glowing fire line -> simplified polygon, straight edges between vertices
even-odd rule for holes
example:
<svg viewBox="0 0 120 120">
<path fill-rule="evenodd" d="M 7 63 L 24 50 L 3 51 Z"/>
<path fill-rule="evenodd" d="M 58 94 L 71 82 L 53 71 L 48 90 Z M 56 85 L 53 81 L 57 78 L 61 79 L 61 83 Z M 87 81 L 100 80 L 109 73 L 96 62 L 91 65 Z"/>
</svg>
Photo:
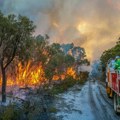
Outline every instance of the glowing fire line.
<svg viewBox="0 0 120 120">
<path fill-rule="evenodd" d="M 24 64 L 24 65 L 20 62 L 15 68 L 15 70 L 12 70 L 12 74 L 9 72 L 7 72 L 7 86 L 17 86 L 21 87 L 30 86 L 36 86 L 40 85 L 44 82 L 47 82 L 47 79 L 45 77 L 45 73 L 43 67 L 41 63 L 37 64 L 33 64 L 33 63 L 34 62 L 30 61 L 29 62 Z M 73 76 L 71 77 L 76 78 L 76 71 L 71 67 L 69 68 L 67 68 L 66 72 L 62 73 L 64 74 L 57 75 L 57 74 L 53 76 L 53 80 L 65 80 L 66 76 Z M 0 85 L 2 85 L 2 80 L 0 80 Z"/>
</svg>

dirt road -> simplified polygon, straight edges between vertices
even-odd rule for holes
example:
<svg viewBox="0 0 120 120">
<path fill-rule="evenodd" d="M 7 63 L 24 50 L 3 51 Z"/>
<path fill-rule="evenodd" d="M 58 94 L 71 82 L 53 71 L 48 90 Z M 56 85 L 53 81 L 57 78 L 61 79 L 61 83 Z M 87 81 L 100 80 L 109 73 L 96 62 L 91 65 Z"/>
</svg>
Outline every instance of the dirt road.
<svg viewBox="0 0 120 120">
<path fill-rule="evenodd" d="M 107 98 L 106 91 L 105 93 L 105 88 L 100 84 L 96 81 L 97 82 L 88 81 L 85 85 L 81 87 L 82 86 L 75 86 L 64 93 L 59 95 L 57 100 L 56 101 L 56 106 L 58 110 L 57 114 L 56 115 L 58 120 L 120 120 L 120 116 L 116 115 L 113 109 L 113 103 L 111 99 Z"/>
</svg>

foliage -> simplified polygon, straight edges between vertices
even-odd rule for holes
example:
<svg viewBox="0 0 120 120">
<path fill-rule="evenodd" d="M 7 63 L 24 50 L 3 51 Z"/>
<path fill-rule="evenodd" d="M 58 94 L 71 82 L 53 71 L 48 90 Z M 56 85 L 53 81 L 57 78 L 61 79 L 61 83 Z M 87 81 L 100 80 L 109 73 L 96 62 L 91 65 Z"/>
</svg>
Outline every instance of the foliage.
<svg viewBox="0 0 120 120">
<path fill-rule="evenodd" d="M 69 76 L 67 76 L 67 78 L 59 83 L 54 85 L 52 89 L 51 88 L 50 93 L 54 95 L 55 94 L 63 93 L 64 92 L 70 88 L 71 87 L 75 85 L 76 84 L 82 84 L 87 80 L 88 76 L 88 72 L 82 72 L 78 77 L 78 79 L 74 79 L 73 77 Z"/>
<path fill-rule="evenodd" d="M 62 52 L 60 44 L 56 43 L 53 43 L 49 48 L 48 55 L 49 53 L 49 59 L 46 65 L 45 74 L 46 72 L 46 76 L 50 82 L 55 74 L 56 74 L 58 75 L 64 73 L 66 68 L 69 66 L 72 66 L 73 65 L 75 60 L 74 59 L 71 55 L 65 55 L 63 51 Z"/>
<path fill-rule="evenodd" d="M 56 113 L 57 111 L 57 109 L 53 106 L 51 107 L 50 107 L 48 111 L 51 113 Z"/>
<path fill-rule="evenodd" d="M 28 52 L 29 45 L 31 36 L 34 30 L 35 26 L 34 26 L 32 21 L 30 21 L 27 17 L 21 16 L 16 17 L 15 15 L 11 15 L 5 16 L 1 13 L 0 14 L 0 65 L 2 73 L 2 102 L 6 102 L 6 82 L 7 84 L 6 77 L 6 69 L 9 65 L 14 59 L 16 57 L 21 58 L 21 54 L 23 56 L 23 53 L 26 53 Z M 24 54 L 26 56 L 28 55 L 26 54 L 26 55 Z"/>
<path fill-rule="evenodd" d="M 30 45 L 31 39 L 30 39 L 35 27 L 33 24 L 34 23 L 27 18 L 28 17 L 20 16 L 17 17 L 14 15 L 3 16 L 1 13 L 0 20 L 0 52 L 1 50 L 0 54 L 1 58 L 0 56 L 0 61 L 2 61 L 4 65 L 4 69 L 5 68 L 9 65 L 16 55 L 20 57 L 22 57 L 18 55 L 22 55 L 25 51 L 26 52 Z M 21 54 L 18 53 L 23 53 Z"/>
<path fill-rule="evenodd" d="M 38 62 L 42 62 L 42 64 L 45 64 L 47 60 L 48 55 L 47 57 L 48 53 L 48 40 L 47 42 L 48 36 L 46 39 L 46 36 L 37 35 L 39 36 L 37 36 L 33 39 L 31 45 L 32 43 L 31 49 L 32 47 L 32 53 L 31 51 L 32 57 L 34 60 L 34 61 Z"/>
<path fill-rule="evenodd" d="M 115 59 L 116 56 L 120 56 L 120 39 L 117 40 L 119 41 L 117 41 L 115 46 L 110 49 L 104 51 L 100 58 L 101 62 L 102 72 L 102 76 L 101 80 L 104 80 L 105 82 L 106 75 L 105 71 L 106 73 L 106 68 L 108 60 L 112 58 L 113 59 Z"/>
<path fill-rule="evenodd" d="M 100 58 L 103 68 L 105 68 L 107 63 L 110 58 L 116 59 L 115 58 L 116 56 L 120 56 L 120 42 L 118 41 L 115 46 L 110 49 L 104 51 Z"/>
<path fill-rule="evenodd" d="M 51 94 L 54 94 L 52 95 L 56 94 L 61 93 L 65 91 L 69 88 L 73 86 L 76 82 L 72 77 L 68 77 L 68 78 L 58 84 L 55 84 L 51 90 L 51 92 L 50 90 Z"/>
<path fill-rule="evenodd" d="M 0 114 L 0 120 L 21 120 L 21 117 L 22 111 L 19 109 L 14 105 L 10 105 L 4 108 L 4 109 Z"/>
<path fill-rule="evenodd" d="M 74 57 L 70 55 L 66 55 L 65 58 L 65 63 L 68 68 L 69 66 L 70 68 L 71 64 L 72 66 L 75 61 Z"/>
</svg>

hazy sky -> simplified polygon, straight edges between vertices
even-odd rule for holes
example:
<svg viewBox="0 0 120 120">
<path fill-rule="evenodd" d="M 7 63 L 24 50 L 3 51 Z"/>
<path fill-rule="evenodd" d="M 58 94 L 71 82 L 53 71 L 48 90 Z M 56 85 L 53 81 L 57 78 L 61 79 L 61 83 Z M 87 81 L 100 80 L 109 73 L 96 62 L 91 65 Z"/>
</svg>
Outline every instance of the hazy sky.
<svg viewBox="0 0 120 120">
<path fill-rule="evenodd" d="M 36 33 L 34 34 L 49 34 L 51 42 L 70 43 L 72 42 L 79 46 L 81 46 L 85 48 L 88 56 L 90 60 L 94 60 L 100 57 L 101 53 L 106 49 L 110 48 L 113 46 L 120 35 L 120 0 L 0 0 L 0 9 L 6 14 L 13 13 L 25 15 L 27 16 L 34 21 L 36 26 L 37 26 Z"/>
</svg>

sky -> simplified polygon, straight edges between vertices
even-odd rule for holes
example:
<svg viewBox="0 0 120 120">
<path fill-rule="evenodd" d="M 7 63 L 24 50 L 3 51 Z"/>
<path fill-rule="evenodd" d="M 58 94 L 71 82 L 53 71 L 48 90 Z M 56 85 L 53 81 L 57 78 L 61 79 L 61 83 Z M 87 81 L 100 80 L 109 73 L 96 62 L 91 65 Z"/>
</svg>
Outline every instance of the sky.
<svg viewBox="0 0 120 120">
<path fill-rule="evenodd" d="M 114 46 L 117 40 L 120 36 L 120 0 L 0 0 L 0 9 L 3 13 L 7 14 L 11 14 L 11 13 L 24 15 L 28 17 L 32 20 L 34 21 L 34 23 L 37 27 L 35 33 L 35 35 L 42 34 L 40 35 L 48 34 L 50 37 L 50 42 L 67 43 L 73 43 L 78 46 L 84 47 L 86 51 L 87 57 L 92 61 L 99 58 L 104 50 L 105 50 Z"/>
</svg>

